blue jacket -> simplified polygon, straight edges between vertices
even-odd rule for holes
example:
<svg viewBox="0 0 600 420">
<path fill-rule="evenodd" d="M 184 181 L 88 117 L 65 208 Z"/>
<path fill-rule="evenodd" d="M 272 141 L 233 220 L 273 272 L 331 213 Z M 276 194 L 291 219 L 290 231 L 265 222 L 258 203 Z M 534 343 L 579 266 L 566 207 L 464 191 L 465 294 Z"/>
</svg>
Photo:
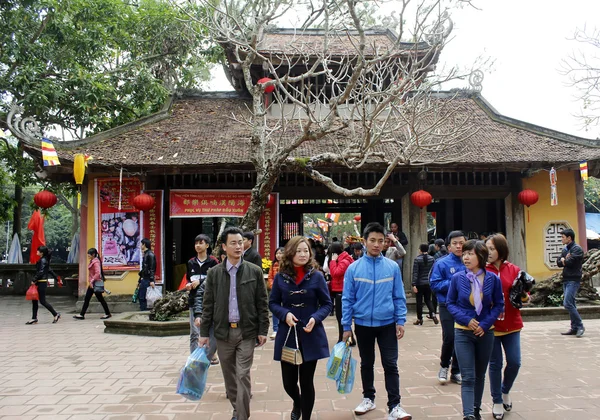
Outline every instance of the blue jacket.
<svg viewBox="0 0 600 420">
<path fill-rule="evenodd" d="M 448 292 L 452 276 L 456 273 L 466 270 L 461 258 L 451 253 L 435 261 L 432 270 L 430 278 L 430 286 L 432 290 L 436 295 L 439 304 L 446 304 L 446 296 Z"/>
<path fill-rule="evenodd" d="M 294 332 L 290 334 L 287 344 L 285 342 L 289 327 L 285 321 L 287 314 L 291 311 L 298 320 L 296 327 L 299 345 L 304 361 L 312 361 L 329 357 L 329 346 L 324 327 L 322 323 L 332 310 L 332 303 L 325 279 L 320 271 L 312 270 L 305 274 L 301 282 L 297 285 L 294 279 L 283 273 L 279 273 L 275 276 L 269 300 L 269 307 L 271 311 L 279 321 L 279 325 L 274 346 L 274 360 L 280 361 L 282 349 L 284 345 L 292 348 L 296 348 Z M 312 317 L 316 320 L 315 325 L 310 333 L 306 333 L 303 329 Z"/>
<path fill-rule="evenodd" d="M 397 263 L 383 256 L 373 257 L 366 254 L 350 265 L 345 274 L 344 281 L 344 288 L 342 296 L 342 325 L 345 332 L 351 330 L 352 318 L 357 325 L 371 327 L 385 326 L 394 323 L 398 325 L 404 325 L 407 313 L 406 300 L 401 274 Z"/>
<path fill-rule="evenodd" d="M 467 327 L 471 319 L 476 319 L 484 331 L 488 331 L 496 321 L 498 317 L 504 310 L 504 298 L 501 281 L 496 274 L 486 271 L 483 284 L 483 290 L 482 309 L 481 313 L 477 315 L 474 307 L 470 300 L 470 296 L 472 292 L 472 287 L 465 270 L 454 275 L 451 280 L 446 302 L 448 311 L 452 314 L 457 324 Z"/>
</svg>

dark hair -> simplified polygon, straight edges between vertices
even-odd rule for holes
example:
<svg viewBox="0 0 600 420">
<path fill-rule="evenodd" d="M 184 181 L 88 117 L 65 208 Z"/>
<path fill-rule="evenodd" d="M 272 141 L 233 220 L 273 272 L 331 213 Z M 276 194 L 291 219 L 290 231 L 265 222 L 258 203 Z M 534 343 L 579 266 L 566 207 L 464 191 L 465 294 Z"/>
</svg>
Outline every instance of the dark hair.
<svg viewBox="0 0 600 420">
<path fill-rule="evenodd" d="M 38 247 L 37 250 L 38 251 L 42 253 L 42 257 L 47 258 L 45 259 L 49 262 L 51 258 L 52 253 L 46 246 L 42 245 Z"/>
<path fill-rule="evenodd" d="M 246 237 L 244 232 L 239 228 L 231 226 L 225 229 L 222 233 L 220 238 L 222 243 L 226 245 L 228 237 L 230 235 L 241 235 L 244 237 Z M 252 234 L 251 232 L 248 233 Z"/>
<path fill-rule="evenodd" d="M 200 234 L 195 237 L 195 242 L 204 242 L 209 245 L 210 245 L 211 239 L 207 235 L 203 234 Z"/>
<path fill-rule="evenodd" d="M 503 262 L 508 259 L 509 251 L 508 243 L 506 238 L 501 234 L 497 233 L 487 237 L 485 243 L 492 241 L 494 247 L 498 253 L 498 258 Z"/>
<path fill-rule="evenodd" d="M 89 248 L 87 252 L 88 255 L 92 256 L 92 259 L 96 258 L 98 259 L 100 263 L 100 267 L 101 277 L 104 282 L 105 278 L 102 265 L 102 261 L 96 248 Z"/>
<path fill-rule="evenodd" d="M 563 229 L 565 230 L 561 231 L 561 235 L 563 235 L 567 237 L 570 237 L 572 241 L 575 241 L 575 234 L 574 230 L 569 228 L 570 229 Z"/>
<path fill-rule="evenodd" d="M 351 249 L 354 250 L 361 250 L 363 249 L 363 245 L 359 242 L 356 242 L 351 244 Z"/>
<path fill-rule="evenodd" d="M 380 233 L 385 236 L 385 232 L 383 227 L 380 223 L 376 222 L 372 222 L 367 224 L 363 232 L 363 237 L 365 241 L 366 241 L 371 233 Z"/>
<path fill-rule="evenodd" d="M 275 251 L 274 256 L 274 260 L 273 258 L 272 264 L 276 264 L 274 263 L 278 262 L 276 255 L 278 251 L 279 252 L 281 249 L 283 252 L 284 248 L 285 247 L 278 247 Z"/>
<path fill-rule="evenodd" d="M 390 228 L 391 230 L 391 225 L 394 224 L 395 224 L 399 227 L 397 228 L 400 228 L 398 223 L 394 221 L 391 221 L 390 224 Z"/>
<path fill-rule="evenodd" d="M 459 237 L 463 237 L 466 241 L 467 238 L 464 232 L 459 230 L 457 230 L 450 232 L 450 234 L 448 236 L 447 243 L 449 243 L 453 240 L 452 239 Z"/>
<path fill-rule="evenodd" d="M 255 234 L 254 236 L 253 232 L 247 231 L 249 232 L 244 232 L 242 233 L 242 237 L 245 238 L 250 241 L 253 242 L 255 238 Z"/>
<path fill-rule="evenodd" d="M 420 252 L 425 253 L 427 253 L 429 250 L 429 245 L 425 243 L 421 244 L 420 243 L 419 248 Z"/>
<path fill-rule="evenodd" d="M 340 255 L 344 250 L 343 245 L 339 242 L 335 241 L 329 246 L 327 254 L 327 267 L 331 261 L 331 257 L 334 253 Z"/>
<path fill-rule="evenodd" d="M 141 244 L 142 244 L 149 250 L 151 250 L 152 246 L 150 239 L 146 238 L 144 238 L 141 240 Z"/>
<path fill-rule="evenodd" d="M 337 242 L 340 240 L 336 237 L 333 237 L 332 240 L 333 242 Z"/>
<path fill-rule="evenodd" d="M 486 265 L 489 253 L 488 249 L 483 241 L 473 239 L 468 241 L 462 246 L 463 256 L 465 251 L 474 251 L 476 256 L 477 256 L 479 268 L 485 270 Z"/>
<path fill-rule="evenodd" d="M 296 271 L 293 263 L 293 259 L 296 253 L 298 247 L 301 243 L 305 243 L 307 245 L 309 253 L 309 259 L 304 269 L 318 268 L 318 264 L 315 262 L 313 253 L 308 239 L 303 236 L 293 236 L 287 243 L 284 248 L 284 256 L 279 266 L 279 272 L 284 273 L 294 279 L 296 278 Z"/>
<path fill-rule="evenodd" d="M 445 240 L 441 238 L 439 238 L 434 241 L 434 245 L 436 245 L 441 248 L 441 247 L 445 245 Z"/>
</svg>

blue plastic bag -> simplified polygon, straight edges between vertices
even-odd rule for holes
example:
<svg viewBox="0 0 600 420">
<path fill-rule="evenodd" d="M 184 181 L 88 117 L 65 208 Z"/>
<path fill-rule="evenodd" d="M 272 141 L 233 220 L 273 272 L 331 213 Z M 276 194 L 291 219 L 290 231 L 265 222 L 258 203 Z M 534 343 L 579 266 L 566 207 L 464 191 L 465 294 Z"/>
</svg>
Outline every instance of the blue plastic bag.
<svg viewBox="0 0 600 420">
<path fill-rule="evenodd" d="M 351 392 L 353 388 L 355 377 L 356 367 L 357 363 L 355 359 L 352 358 L 352 351 L 351 347 L 346 347 L 344 351 L 344 356 L 342 362 L 342 366 L 341 373 L 339 377 L 336 382 L 337 388 L 338 393 L 343 394 L 347 394 Z"/>
<path fill-rule="evenodd" d="M 208 370 L 210 366 L 210 361 L 207 356 L 205 348 L 201 347 L 196 349 L 188 358 L 185 365 L 181 371 L 177 387 L 177 393 L 192 401 L 200 400 L 205 390 L 207 378 Z"/>
<path fill-rule="evenodd" d="M 326 376 L 330 379 L 335 380 L 339 379 L 342 371 L 342 363 L 346 347 L 346 343 L 341 341 L 336 344 L 333 348 L 327 363 L 327 372 Z"/>
</svg>

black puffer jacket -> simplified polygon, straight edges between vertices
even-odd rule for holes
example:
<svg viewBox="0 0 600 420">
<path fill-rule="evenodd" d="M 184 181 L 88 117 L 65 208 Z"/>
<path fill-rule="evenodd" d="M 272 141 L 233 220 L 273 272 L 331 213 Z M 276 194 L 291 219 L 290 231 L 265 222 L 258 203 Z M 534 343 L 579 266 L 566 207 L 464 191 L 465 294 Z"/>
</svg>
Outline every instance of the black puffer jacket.
<svg viewBox="0 0 600 420">
<path fill-rule="evenodd" d="M 581 281 L 582 275 L 582 269 L 584 253 L 582 248 L 574 242 L 572 242 L 565 247 L 557 261 L 557 265 L 560 267 L 564 267 L 563 272 L 563 281 Z M 564 264 L 562 263 L 561 258 L 565 258 Z"/>
<path fill-rule="evenodd" d="M 429 275 L 435 261 L 433 257 L 427 254 L 420 254 L 415 258 L 413 266 L 412 277 L 412 286 L 418 286 L 429 285 Z"/>
<path fill-rule="evenodd" d="M 150 250 L 146 250 L 143 257 L 142 265 L 141 269 L 139 273 L 140 279 L 151 280 L 149 281 L 154 282 L 155 278 L 156 264 L 157 266 L 155 254 Z"/>
</svg>

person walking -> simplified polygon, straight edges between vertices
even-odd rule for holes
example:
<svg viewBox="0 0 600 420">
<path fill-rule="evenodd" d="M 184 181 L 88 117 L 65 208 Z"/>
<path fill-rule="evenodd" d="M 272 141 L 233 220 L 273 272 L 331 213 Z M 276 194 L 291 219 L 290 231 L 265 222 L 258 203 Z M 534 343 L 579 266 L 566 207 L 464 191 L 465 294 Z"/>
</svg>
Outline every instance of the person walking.
<svg viewBox="0 0 600 420">
<path fill-rule="evenodd" d="M 278 247 L 275 252 L 275 257 L 269 270 L 267 284 L 267 290 L 270 295 L 272 288 L 275 276 L 279 273 L 279 267 L 282 259 L 284 255 L 284 247 Z M 274 340 L 276 337 L 279 325 L 279 321 L 276 317 L 274 313 L 272 313 L 272 317 L 273 331 L 271 335 L 270 334 L 270 339 Z"/>
<path fill-rule="evenodd" d="M 37 248 L 37 254 L 40 258 L 36 263 L 36 273 L 32 284 L 37 286 L 39 297 L 39 302 L 54 316 L 52 323 L 57 323 L 61 316 L 61 314 L 55 311 L 51 304 L 46 301 L 46 290 L 48 282 L 49 273 L 51 269 L 50 267 L 51 253 L 47 247 L 42 245 Z M 32 319 L 25 324 L 30 325 L 35 324 L 39 321 L 37 317 L 38 311 L 38 300 L 32 300 Z"/>
<path fill-rule="evenodd" d="M 382 253 L 385 238 L 383 225 L 375 222 L 367 224 L 363 233 L 366 250 L 366 254 L 349 267 L 345 274 L 342 301 L 342 324 L 344 329 L 343 340 L 348 340 L 352 335 L 351 326 L 354 319 L 357 343 L 361 360 L 360 370 L 363 389 L 363 400 L 353 411 L 359 416 L 375 409 L 374 365 L 375 359 L 375 341 L 379 346 L 384 372 L 385 387 L 388 395 L 388 420 L 402 419 L 409 420 L 413 418 L 401 407 L 400 380 L 398 370 L 398 341 L 403 337 L 407 311 L 405 293 L 399 266 L 393 261 L 384 257 Z"/>
<path fill-rule="evenodd" d="M 275 277 L 269 301 L 269 307 L 276 317 L 285 321 L 277 333 L 274 349 L 274 360 L 281 361 L 282 380 L 285 391 L 294 400 L 290 420 L 310 420 L 315 400 L 314 375 L 318 360 L 329 357 L 328 342 L 323 322 L 330 313 L 332 304 L 325 280 L 313 256 L 308 240 L 302 236 L 294 236 L 285 246 L 279 272 Z M 296 365 L 282 360 L 282 350 L 284 346 L 296 348 L 296 334 L 298 347 L 302 356 L 302 364 Z"/>
<path fill-rule="evenodd" d="M 445 385 L 448 381 L 448 372 L 450 369 L 450 381 L 460 385 L 461 381 L 461 376 L 458 362 L 454 350 L 454 320 L 451 314 L 447 309 L 446 304 L 446 298 L 452 276 L 457 273 L 466 270 L 462 260 L 462 247 L 466 241 L 466 237 L 462 231 L 452 231 L 448 238 L 450 254 L 437 260 L 436 260 L 431 271 L 430 282 L 430 286 L 432 290 L 436 295 L 439 307 L 439 313 L 442 329 L 442 345 L 440 357 L 440 369 L 438 373 L 438 382 Z"/>
<path fill-rule="evenodd" d="M 566 229 L 561 232 L 562 245 L 565 245 L 560 256 L 557 260 L 557 266 L 563 268 L 563 285 L 564 299 L 563 304 L 569 313 L 571 322 L 570 329 L 560 334 L 564 335 L 576 335 L 579 339 L 585 334 L 585 328 L 576 306 L 576 296 L 581 284 L 583 259 L 584 254 L 583 249 L 579 245 L 575 243 L 575 232 L 571 229 Z"/>
<path fill-rule="evenodd" d="M 87 256 L 89 261 L 88 270 L 88 279 L 89 283 L 84 300 L 84 302 L 80 314 L 74 315 L 73 318 L 79 320 L 84 320 L 90 302 L 93 295 L 95 295 L 97 299 L 103 307 L 105 314 L 99 319 L 106 319 L 111 318 L 111 314 L 107 304 L 103 297 L 104 287 L 104 275 L 102 267 L 102 261 L 96 248 L 90 248 L 87 252 Z M 99 282 L 103 285 L 100 288 Z"/>
<path fill-rule="evenodd" d="M 478 240 L 468 240 L 462 248 L 462 256 L 466 271 L 460 271 L 452 276 L 447 296 L 446 305 L 447 309 L 452 315 L 455 321 L 455 350 L 462 374 L 461 393 L 464 420 L 481 420 L 481 404 L 484 388 L 486 372 L 494 344 L 494 323 L 504 310 L 504 299 L 500 280 L 496 275 L 485 270 L 488 257 L 488 250 L 483 242 Z"/>
<path fill-rule="evenodd" d="M 429 275 L 435 261 L 433 257 L 428 252 L 429 248 L 428 244 L 424 243 L 419 246 L 420 255 L 416 257 L 413 264 L 412 277 L 412 287 L 416 297 L 417 320 L 412 324 L 417 325 L 423 325 L 423 299 L 429 311 L 429 317 L 437 325 L 439 321 L 436 315 L 435 310 L 431 301 L 431 290 L 429 282 Z"/>
<path fill-rule="evenodd" d="M 253 246 L 255 238 L 254 234 L 251 232 L 243 232 L 243 238 L 244 242 L 243 244 L 244 248 L 243 259 L 256 265 L 262 270 L 262 258 L 258 252 Z"/>
<path fill-rule="evenodd" d="M 343 250 L 343 245 L 339 242 L 333 242 L 330 247 L 330 252 L 331 256 L 328 262 L 328 267 L 331 277 L 331 281 L 330 286 L 333 297 L 336 317 L 338 325 L 338 342 L 343 340 L 342 314 L 342 295 L 344 287 L 344 275 L 350 265 L 355 261 L 349 254 Z M 352 337 L 352 342 L 354 342 L 354 337 Z"/>
<path fill-rule="evenodd" d="M 156 258 L 151 249 L 152 245 L 150 240 L 146 238 L 141 240 L 141 249 L 143 253 L 143 258 L 140 272 L 139 273 L 140 278 L 138 282 L 138 296 L 141 311 L 147 311 L 147 305 L 146 294 L 148 287 L 154 287 L 154 283 L 156 267 Z"/>
<path fill-rule="evenodd" d="M 207 253 L 211 242 L 211 238 L 204 234 L 200 234 L 195 237 L 194 248 L 197 255 L 188 260 L 186 267 L 186 276 L 187 280 L 186 289 L 189 293 L 188 297 L 188 301 L 190 316 L 190 354 L 194 352 L 198 346 L 198 340 L 200 333 L 200 328 L 202 308 L 202 296 L 198 293 L 201 285 L 205 280 L 209 269 L 219 264 L 217 258 Z M 214 331 L 211 327 L 209 331 L 209 348 L 206 355 L 213 365 L 218 364 L 218 359 L 215 355 L 217 348 L 217 344 L 214 335 Z"/>
<path fill-rule="evenodd" d="M 523 327 L 522 317 L 519 309 L 510 304 L 510 291 L 515 279 L 519 276 L 520 271 L 519 267 L 507 261 L 509 253 L 508 242 L 502 234 L 494 234 L 486 238 L 486 244 L 489 255 L 486 270 L 497 275 L 501 281 L 505 304 L 504 313 L 494 322 L 494 344 L 489 366 L 490 389 L 493 402 L 492 414 L 495 419 L 503 419 L 505 410 L 512 411 L 512 401 L 509 393 L 515 381 L 521 365 L 520 331 Z M 506 367 L 502 373 L 503 359 L 502 348 L 506 356 Z"/>
<path fill-rule="evenodd" d="M 238 228 L 230 227 L 224 230 L 221 236 L 222 247 L 226 253 L 225 261 L 208 271 L 206 279 L 201 287 L 203 297 L 200 330 L 199 347 L 209 345 L 209 334 L 211 325 L 213 326 L 227 395 L 233 408 L 232 420 L 247 420 L 250 416 L 251 372 L 255 347 L 266 344 L 269 327 L 268 303 L 267 292 L 262 269 L 255 265 L 242 259 L 243 247 L 242 231 Z"/>
</svg>

